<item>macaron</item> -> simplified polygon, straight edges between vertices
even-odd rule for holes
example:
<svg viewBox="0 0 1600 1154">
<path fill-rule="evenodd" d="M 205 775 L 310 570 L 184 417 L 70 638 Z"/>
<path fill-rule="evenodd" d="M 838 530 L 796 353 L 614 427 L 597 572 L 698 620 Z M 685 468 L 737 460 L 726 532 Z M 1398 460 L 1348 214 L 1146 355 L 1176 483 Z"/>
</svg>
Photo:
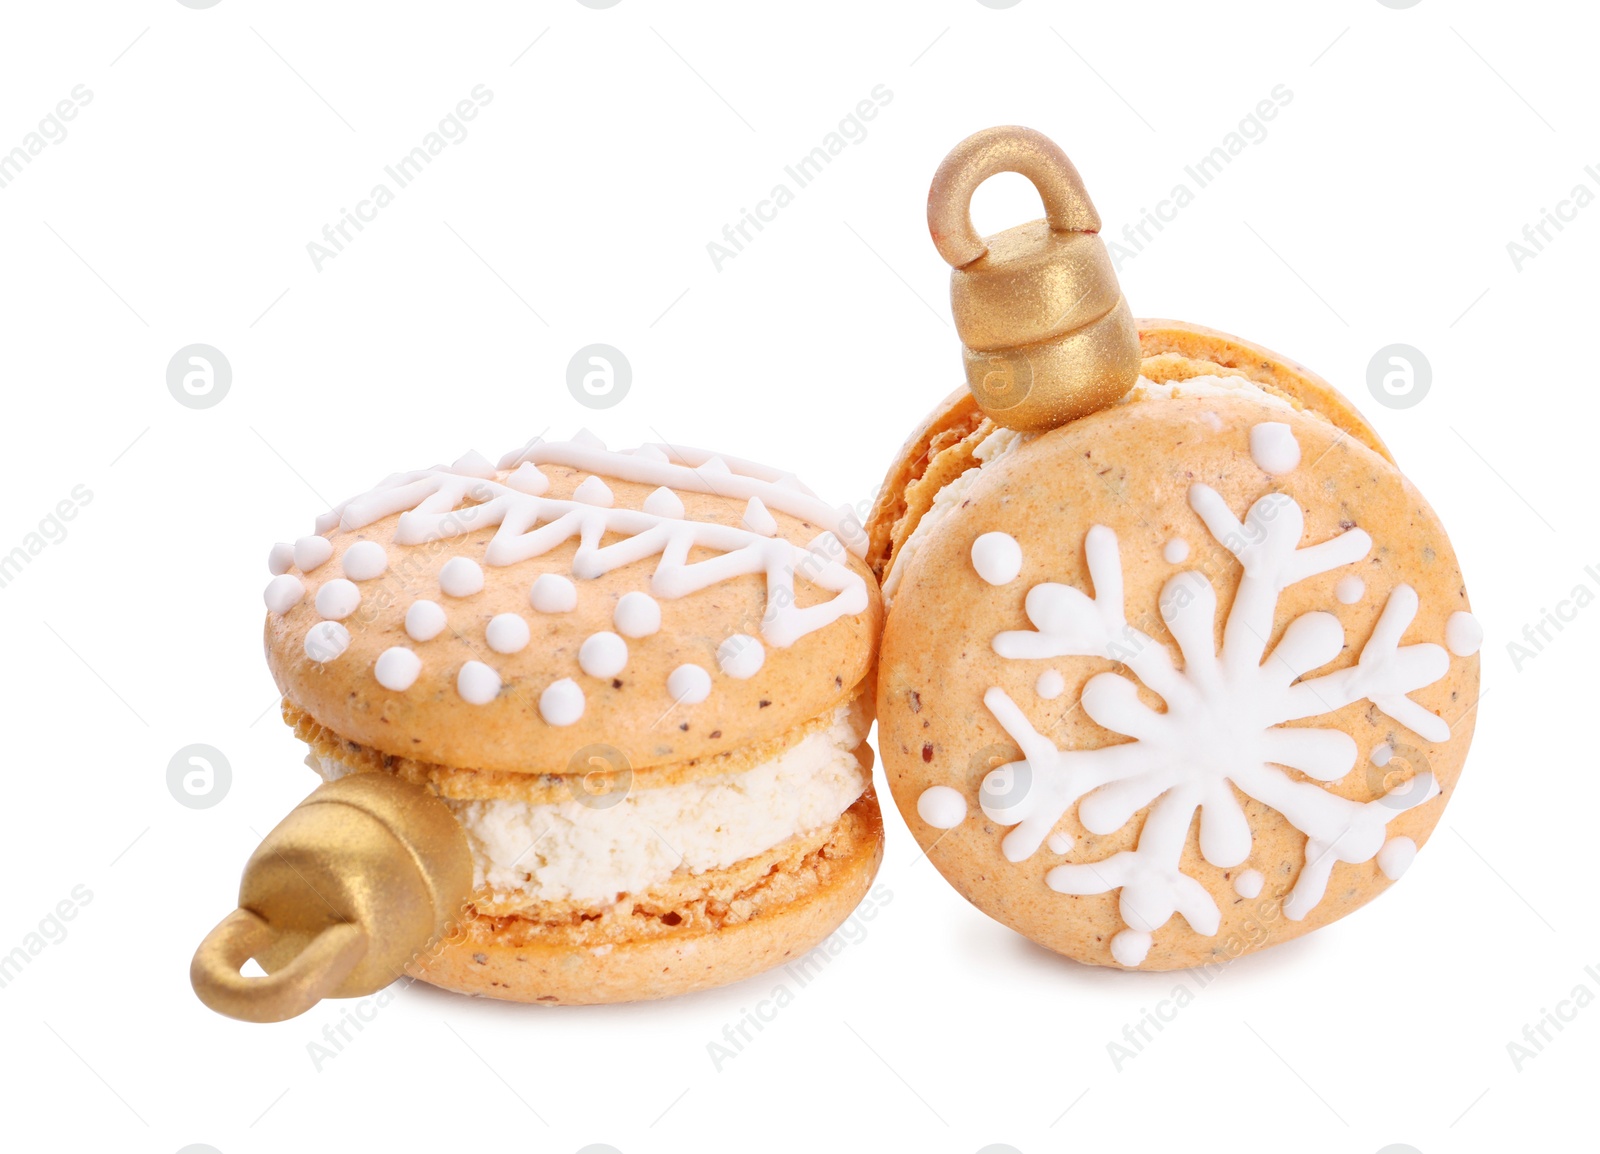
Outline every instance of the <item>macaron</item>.
<svg viewBox="0 0 1600 1154">
<path fill-rule="evenodd" d="M 327 781 L 351 774 L 389 774 L 422 786 L 444 801 L 462 825 L 474 860 L 474 893 L 453 933 L 410 964 L 411 975 L 451 990 L 523 1002 L 605 1003 L 662 997 L 733 982 L 812 949 L 848 917 L 870 885 L 882 856 L 882 826 L 871 780 L 872 680 L 882 610 L 858 516 L 821 500 L 791 474 L 712 452 L 662 444 L 615 452 L 585 432 L 569 442 L 534 440 L 493 463 L 473 452 L 448 465 L 395 475 L 319 518 L 312 534 L 270 550 L 265 645 L 287 721 L 310 748 L 309 764 Z"/>
<path fill-rule="evenodd" d="M 1460 777 L 1476 714 L 1481 636 L 1452 547 L 1440 521 L 1361 415 L 1325 380 L 1264 348 L 1196 325 L 1140 321 L 1141 378 L 1120 402 L 1043 433 L 1015 433 L 982 416 L 965 390 L 946 399 L 914 433 L 889 471 L 867 530 L 887 609 L 877 685 L 879 752 L 896 803 L 935 867 L 977 908 L 1035 941 L 1080 962 L 1147 971 L 1214 965 L 1299 936 L 1353 911 L 1395 883 L 1428 839 Z"/>
</svg>

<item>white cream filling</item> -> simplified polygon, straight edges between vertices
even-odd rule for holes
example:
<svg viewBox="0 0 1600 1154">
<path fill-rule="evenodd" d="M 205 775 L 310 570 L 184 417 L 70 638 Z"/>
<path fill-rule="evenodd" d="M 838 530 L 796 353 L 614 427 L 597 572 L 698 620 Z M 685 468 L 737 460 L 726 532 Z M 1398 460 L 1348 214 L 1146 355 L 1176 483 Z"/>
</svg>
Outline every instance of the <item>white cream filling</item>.
<svg viewBox="0 0 1600 1154">
<path fill-rule="evenodd" d="M 617 802 L 614 794 L 544 805 L 504 799 L 447 802 L 463 826 L 473 855 L 476 887 L 544 902 L 577 901 L 603 906 L 666 881 L 680 870 L 696 873 L 728 867 L 789 840 L 832 825 L 863 793 L 871 780 L 853 753 L 865 737 L 862 711 L 847 704 L 838 707 L 829 727 L 812 732 L 777 756 L 740 772 L 651 789 L 633 788 Z M 333 758 L 313 757 L 308 759 L 327 781 L 345 775 L 351 768 Z"/>
<path fill-rule="evenodd" d="M 959 507 L 985 467 L 1011 454 L 1037 436 L 997 427 L 974 448 L 973 455 L 980 463 L 957 476 L 938 491 L 932 504 L 896 553 L 881 586 L 885 608 L 889 606 L 907 569 L 923 542 L 952 511 Z M 1244 378 L 1227 376 L 1198 376 L 1186 380 L 1157 383 L 1141 376 L 1120 403 L 1189 396 L 1212 397 L 1247 395 L 1272 407 L 1288 410 L 1295 408 L 1287 400 Z"/>
<path fill-rule="evenodd" d="M 1266 390 L 1254 382 L 1242 377 L 1226 376 L 1198 376 L 1186 380 L 1157 383 L 1141 377 L 1120 404 L 1141 400 L 1189 396 L 1212 397 L 1247 395 L 1272 407 L 1292 411 L 1295 407 L 1284 397 Z"/>
</svg>

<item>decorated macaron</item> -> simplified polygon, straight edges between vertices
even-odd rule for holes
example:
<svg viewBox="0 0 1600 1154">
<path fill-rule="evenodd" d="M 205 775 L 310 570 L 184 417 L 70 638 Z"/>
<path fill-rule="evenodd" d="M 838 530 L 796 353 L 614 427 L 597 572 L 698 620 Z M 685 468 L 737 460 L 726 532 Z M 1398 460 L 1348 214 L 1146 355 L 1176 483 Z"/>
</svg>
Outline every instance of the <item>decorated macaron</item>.
<svg viewBox="0 0 1600 1154">
<path fill-rule="evenodd" d="M 880 756 L 898 807 L 935 866 L 976 907 L 1045 946 L 1084 963 L 1158 970 L 1211 964 L 1296 937 L 1353 911 L 1400 879 L 1435 826 L 1463 768 L 1478 698 L 1478 627 L 1448 538 L 1437 517 L 1357 411 L 1325 381 L 1263 348 L 1198 326 L 1148 320 L 1137 324 L 1137 372 L 1126 380 L 1125 350 L 1069 378 L 1025 374 L 1032 390 L 1069 387 L 1078 399 L 1036 403 L 1037 410 L 1078 413 L 1060 424 L 1014 428 L 976 385 L 947 398 L 913 435 L 890 470 L 868 528 L 887 607 L 877 693 Z M 1086 378 L 1115 401 L 1078 404 Z"/>
<path fill-rule="evenodd" d="M 613 452 L 586 432 L 570 442 L 535 440 L 494 463 L 472 453 L 450 465 L 395 475 L 323 516 L 309 535 L 271 549 L 265 647 L 287 720 L 310 747 L 309 762 L 327 781 L 397 779 L 440 799 L 464 835 L 472 866 L 469 900 L 443 941 L 409 959 L 408 973 L 452 990 L 520 1001 L 595 1003 L 659 997 L 734 981 L 810 949 L 846 918 L 868 888 L 882 854 L 881 823 L 870 779 L 871 681 L 881 610 L 858 518 L 819 499 L 791 474 L 708 452 L 660 444 Z"/>
</svg>

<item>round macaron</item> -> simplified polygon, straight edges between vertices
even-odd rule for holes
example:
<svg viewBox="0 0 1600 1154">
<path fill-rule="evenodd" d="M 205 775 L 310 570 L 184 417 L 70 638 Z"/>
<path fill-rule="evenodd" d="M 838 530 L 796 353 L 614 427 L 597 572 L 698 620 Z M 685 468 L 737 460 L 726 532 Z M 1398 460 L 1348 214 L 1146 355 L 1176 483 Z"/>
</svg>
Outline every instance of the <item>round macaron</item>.
<svg viewBox="0 0 1600 1154">
<path fill-rule="evenodd" d="M 882 855 L 881 822 L 870 779 L 871 677 L 882 611 L 861 525 L 851 509 L 830 507 L 788 473 L 699 450 L 658 444 L 614 452 L 586 432 L 569 442 L 534 441 L 494 463 L 471 453 L 452 464 L 393 476 L 318 520 L 314 533 L 270 551 L 265 649 L 287 720 L 311 748 L 310 763 L 326 780 L 352 773 L 388 773 L 429 788 L 457 814 L 474 855 L 475 893 L 454 933 L 411 966 L 411 974 L 449 989 L 519 1001 L 590 1003 L 655 998 L 735 981 L 812 948 L 848 917 L 869 886 Z"/>
<path fill-rule="evenodd" d="M 1141 321 L 1142 378 L 1122 402 L 1048 432 L 1030 436 L 995 426 L 959 396 L 950 397 L 914 435 L 891 470 L 868 530 L 888 609 L 878 679 L 879 750 L 896 802 L 933 863 L 977 908 L 1051 949 L 1086 963 L 1156 970 L 1215 964 L 1297 936 L 1355 910 L 1399 878 L 1436 825 L 1464 764 L 1478 696 L 1478 628 L 1451 545 L 1436 516 L 1352 407 L 1321 379 L 1261 348 L 1197 326 Z"/>
</svg>

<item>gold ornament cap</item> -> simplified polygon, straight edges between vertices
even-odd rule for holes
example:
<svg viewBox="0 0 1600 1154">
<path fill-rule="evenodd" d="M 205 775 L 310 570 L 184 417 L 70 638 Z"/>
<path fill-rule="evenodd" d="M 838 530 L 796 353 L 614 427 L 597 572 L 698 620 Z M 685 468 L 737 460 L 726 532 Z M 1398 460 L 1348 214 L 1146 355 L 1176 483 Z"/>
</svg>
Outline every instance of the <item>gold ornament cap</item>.
<svg viewBox="0 0 1600 1154">
<path fill-rule="evenodd" d="M 969 386 L 981 410 L 998 424 L 1026 432 L 1054 428 L 1118 401 L 1137 381 L 1141 359 L 1136 328 L 1099 230 L 1101 222 L 1070 159 L 1047 136 L 1026 127 L 1006 126 L 982 130 L 958 144 L 937 168 L 928 196 L 928 227 L 940 255 L 952 266 L 951 302 Z M 1047 216 L 982 239 L 969 217 L 972 194 L 983 181 L 1001 172 L 1016 172 L 1028 178 L 1040 193 Z"/>
<path fill-rule="evenodd" d="M 227 1016 L 251 1022 L 281 1021 L 304 1012 L 325 997 L 359 997 L 374 993 L 400 976 L 407 965 L 449 931 L 471 892 L 474 870 L 464 830 L 446 805 L 425 789 L 381 773 L 359 773 L 320 786 L 268 833 L 247 863 L 240 884 L 239 907 L 206 936 L 192 960 L 190 982 L 203 1004 Z M 252 956 L 266 972 L 266 977 L 244 976 L 239 969 Z"/>
</svg>

